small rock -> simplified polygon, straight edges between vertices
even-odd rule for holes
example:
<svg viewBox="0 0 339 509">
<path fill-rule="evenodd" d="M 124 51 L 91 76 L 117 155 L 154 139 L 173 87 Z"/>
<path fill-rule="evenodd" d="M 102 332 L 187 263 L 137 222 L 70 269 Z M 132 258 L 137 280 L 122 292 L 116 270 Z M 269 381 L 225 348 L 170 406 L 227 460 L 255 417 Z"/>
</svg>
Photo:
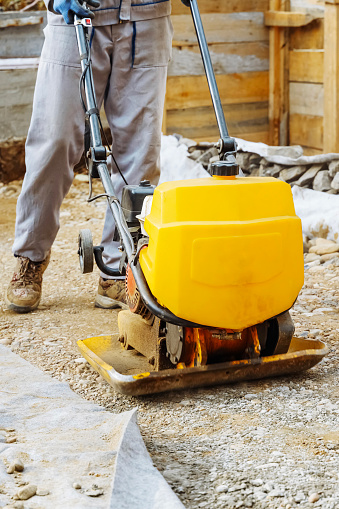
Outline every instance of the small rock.
<svg viewBox="0 0 339 509">
<path fill-rule="evenodd" d="M 85 491 L 85 494 L 90 497 L 96 497 L 100 496 L 104 494 L 104 492 L 103 490 L 98 488 L 99 489 L 93 489 L 93 488 Z"/>
<path fill-rule="evenodd" d="M 193 153 L 192 151 L 188 157 L 193 160 L 196 160 L 200 158 L 203 153 L 202 151 L 198 150 L 194 150 Z"/>
<path fill-rule="evenodd" d="M 226 493 L 228 490 L 229 489 L 227 485 L 221 485 L 217 487 L 216 490 L 217 493 Z"/>
<path fill-rule="evenodd" d="M 339 171 L 339 160 L 334 160 L 336 161 L 331 161 L 328 166 L 329 173 L 330 177 L 334 178 Z"/>
<path fill-rule="evenodd" d="M 250 166 L 249 160 L 248 153 L 243 152 L 239 151 L 238 153 L 237 151 L 236 158 L 237 162 L 240 167 L 241 168 L 245 171 L 249 170 L 249 164 Z"/>
<path fill-rule="evenodd" d="M 18 490 L 17 495 L 18 496 L 20 500 L 27 500 L 35 495 L 37 490 L 37 486 L 32 484 L 28 484 L 28 485 L 23 487 Z"/>
<path fill-rule="evenodd" d="M 317 502 L 320 498 L 320 497 L 319 493 L 313 493 L 309 496 L 308 501 L 308 502 L 313 503 Z"/>
<path fill-rule="evenodd" d="M 300 492 L 297 492 L 296 496 L 294 497 L 294 501 L 297 503 L 299 503 L 305 500 L 305 497 L 304 493 Z"/>
<path fill-rule="evenodd" d="M 14 469 L 18 472 L 22 472 L 24 469 L 24 465 L 22 461 L 18 458 L 12 463 L 14 467 Z"/>
<path fill-rule="evenodd" d="M 316 260 L 312 262 L 308 262 L 306 265 L 305 263 L 305 269 L 310 268 L 317 266 L 319 266 L 321 262 L 320 263 L 320 259 Z"/>
<path fill-rule="evenodd" d="M 81 485 L 77 482 L 74 482 L 76 483 L 72 483 L 74 484 L 72 485 L 74 489 L 77 489 L 75 490 L 81 489 Z"/>
<path fill-rule="evenodd" d="M 273 490 L 268 493 L 268 497 L 275 498 L 280 497 L 284 497 L 284 493 L 283 491 L 278 489 L 275 489 Z"/>
<path fill-rule="evenodd" d="M 264 484 L 262 479 L 253 479 L 255 480 L 251 480 L 250 483 L 254 486 L 258 487 L 263 485 Z"/>
<path fill-rule="evenodd" d="M 82 364 L 88 362 L 82 357 L 80 358 L 73 359 L 73 362 L 77 364 Z"/>
<path fill-rule="evenodd" d="M 6 439 L 6 443 L 15 443 L 17 440 L 17 438 L 15 437 L 9 437 Z"/>
<path fill-rule="evenodd" d="M 17 472 L 21 472 L 24 470 L 24 466 L 21 460 L 20 459 L 16 459 L 16 460 L 12 462 L 6 470 L 8 474 L 13 474 L 16 470 Z"/>
<path fill-rule="evenodd" d="M 255 498 L 259 500 L 259 501 L 265 499 L 267 495 L 266 493 L 260 490 L 258 490 L 254 492 L 254 494 Z"/>
<path fill-rule="evenodd" d="M 305 166 L 294 166 L 282 170 L 280 173 L 280 178 L 286 182 L 292 182 L 292 181 L 297 179 L 303 174 L 305 170 Z"/>
<path fill-rule="evenodd" d="M 211 158 L 218 155 L 218 149 L 213 147 L 208 150 L 202 153 L 202 154 L 197 160 L 197 162 L 202 163 L 200 164 L 206 165 L 208 164 Z"/>
<path fill-rule="evenodd" d="M 266 171 L 266 175 L 274 177 L 278 177 L 282 168 L 280 165 L 276 164 L 273 164 L 275 165 L 269 167 Z"/>
<path fill-rule="evenodd" d="M 337 253 L 333 253 L 322 255 L 320 259 L 321 262 L 326 262 L 330 260 L 332 260 L 336 258 L 339 258 L 339 252 Z"/>
<path fill-rule="evenodd" d="M 246 484 L 242 483 L 243 484 L 236 484 L 231 487 L 230 487 L 228 491 L 231 493 L 231 492 L 240 491 L 246 488 Z"/>
<path fill-rule="evenodd" d="M 13 338 L 4 338 L 6 339 L 2 339 L 0 340 L 0 344 L 1 344 L 6 346 L 11 345 L 12 341 L 13 343 Z"/>
<path fill-rule="evenodd" d="M 331 181 L 329 176 L 329 172 L 326 170 L 321 170 L 315 177 L 313 183 L 313 188 L 314 190 L 323 192 L 331 189 Z"/>
<path fill-rule="evenodd" d="M 332 257 L 332 258 L 325 262 L 324 263 L 324 267 L 330 267 L 330 268 L 334 266 L 337 267 L 339 266 L 339 256 L 335 256 L 337 257 Z"/>
<path fill-rule="evenodd" d="M 310 253 L 314 253 L 320 255 L 330 254 L 332 253 L 339 252 L 339 244 L 329 240 L 323 239 L 324 242 L 318 243 L 314 246 L 311 247 L 309 251 Z"/>
<path fill-rule="evenodd" d="M 336 174 L 333 179 L 331 183 L 331 188 L 336 191 L 339 191 L 339 173 L 336 173 Z"/>
<path fill-rule="evenodd" d="M 40 488 L 38 488 L 36 492 L 36 495 L 39 496 L 46 496 L 50 494 L 50 491 L 46 489 Z"/>
<path fill-rule="evenodd" d="M 309 272 L 311 273 L 315 273 L 319 272 L 319 273 L 324 271 L 324 266 L 319 264 L 321 263 L 316 261 L 311 263 L 316 265 L 309 268 Z M 304 266 L 307 267 L 307 265 Z"/>
<path fill-rule="evenodd" d="M 316 254 L 311 252 L 312 253 L 308 253 L 304 258 L 304 262 L 307 263 L 309 263 L 314 261 L 316 260 L 320 260 L 320 255 Z"/>
<path fill-rule="evenodd" d="M 298 185 L 304 187 L 309 186 L 313 181 L 318 172 L 323 168 L 323 164 L 317 164 L 312 166 L 302 175 L 301 176 L 297 182 Z"/>
</svg>

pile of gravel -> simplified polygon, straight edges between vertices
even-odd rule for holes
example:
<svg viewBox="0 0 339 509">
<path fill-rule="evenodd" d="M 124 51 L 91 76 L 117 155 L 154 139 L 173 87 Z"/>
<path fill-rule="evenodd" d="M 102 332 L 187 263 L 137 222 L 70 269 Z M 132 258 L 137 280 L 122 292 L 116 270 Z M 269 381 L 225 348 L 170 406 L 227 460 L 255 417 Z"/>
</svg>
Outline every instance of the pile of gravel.
<svg viewBox="0 0 339 509">
<path fill-rule="evenodd" d="M 327 159 L 326 161 L 318 163 L 313 163 L 311 158 L 302 157 L 302 163 L 297 163 L 302 151 L 301 147 L 269 147 L 272 157 L 263 157 L 258 153 L 248 151 L 238 150 L 237 155 L 237 162 L 245 175 L 258 176 L 268 176 L 278 178 L 292 185 L 297 185 L 301 187 L 334 194 L 339 194 L 339 159 L 337 154 L 333 154 L 333 158 L 329 155 L 322 159 Z M 218 151 L 214 144 L 206 142 L 198 143 L 181 137 L 178 141 L 187 145 L 190 159 L 200 163 L 207 171 L 211 163 L 219 159 Z M 289 164 L 273 162 L 274 156 L 289 157 Z M 252 146 L 258 145 L 258 152 L 260 152 L 261 144 L 257 144 L 251 143 Z M 295 164 L 292 163 L 295 158 Z"/>
</svg>

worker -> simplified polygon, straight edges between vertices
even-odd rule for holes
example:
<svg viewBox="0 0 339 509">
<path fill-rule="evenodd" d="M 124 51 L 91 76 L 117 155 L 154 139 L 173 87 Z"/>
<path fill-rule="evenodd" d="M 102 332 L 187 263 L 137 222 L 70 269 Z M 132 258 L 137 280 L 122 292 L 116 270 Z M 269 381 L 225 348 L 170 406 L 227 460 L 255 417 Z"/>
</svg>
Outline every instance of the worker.
<svg viewBox="0 0 339 509">
<path fill-rule="evenodd" d="M 80 59 L 74 26 L 74 15 L 93 18 L 93 27 L 91 35 L 91 54 L 96 95 L 99 108 L 103 102 L 113 141 L 112 152 L 128 184 L 137 184 L 143 179 L 157 185 L 159 174 L 159 163 L 162 121 L 168 64 L 171 56 L 173 30 L 170 17 L 171 0 L 100 0 L 87 0 L 87 7 L 78 0 L 46 0 L 48 24 L 44 30 L 45 40 L 40 60 L 33 103 L 33 111 L 26 143 L 26 172 L 17 205 L 15 235 L 13 251 L 17 264 L 5 296 L 8 307 L 17 312 L 28 312 L 36 309 L 40 302 L 43 274 L 49 263 L 51 248 L 59 228 L 59 213 L 62 202 L 72 183 L 74 166 L 79 162 L 83 151 L 84 127 L 84 114 L 79 97 Z M 125 300 L 124 279 L 113 279 L 101 273 L 95 305 L 104 308 L 123 307 Z M 101 243 L 104 247 L 104 261 L 110 268 L 118 268 L 119 259 L 118 242 L 113 242 L 114 224 L 111 212 L 106 214 Z M 112 179 L 116 195 L 120 198 L 124 182 L 113 164 Z M 186 5 L 190 0 L 182 0 Z"/>
</svg>

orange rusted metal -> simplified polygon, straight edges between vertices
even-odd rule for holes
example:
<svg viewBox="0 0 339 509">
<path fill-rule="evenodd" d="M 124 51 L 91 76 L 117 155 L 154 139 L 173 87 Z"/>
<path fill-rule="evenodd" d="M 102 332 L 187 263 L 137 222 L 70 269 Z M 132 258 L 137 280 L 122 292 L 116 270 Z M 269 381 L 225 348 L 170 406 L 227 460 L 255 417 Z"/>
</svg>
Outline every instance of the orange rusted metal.
<svg viewBox="0 0 339 509">
<path fill-rule="evenodd" d="M 239 358 L 249 346 L 253 345 L 253 337 L 257 332 L 251 332 L 247 329 L 240 333 L 235 333 L 232 331 L 224 329 L 212 329 L 190 328 L 185 328 L 184 333 L 184 345 L 182 354 L 180 360 L 180 369 L 184 365 L 187 367 L 205 366 L 207 363 L 220 362 L 220 359 L 227 360 L 231 360 Z M 258 338 L 256 334 L 257 342 Z"/>
</svg>

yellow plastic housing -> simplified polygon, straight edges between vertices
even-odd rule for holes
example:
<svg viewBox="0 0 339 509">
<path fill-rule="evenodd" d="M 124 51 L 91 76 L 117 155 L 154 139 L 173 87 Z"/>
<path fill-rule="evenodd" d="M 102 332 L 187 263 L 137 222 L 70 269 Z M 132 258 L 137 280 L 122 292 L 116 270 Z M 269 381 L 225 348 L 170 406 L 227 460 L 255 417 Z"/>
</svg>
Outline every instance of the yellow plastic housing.
<svg viewBox="0 0 339 509">
<path fill-rule="evenodd" d="M 141 251 L 140 264 L 151 291 L 158 301 L 179 317 L 204 325 L 239 330 L 259 323 L 289 309 L 293 304 L 303 284 L 303 248 L 301 222 L 295 213 L 292 194 L 289 185 L 277 179 L 258 177 L 226 179 L 214 177 L 164 183 L 155 189 L 151 212 L 145 219 L 145 229 L 149 237 L 149 246 Z"/>
</svg>

